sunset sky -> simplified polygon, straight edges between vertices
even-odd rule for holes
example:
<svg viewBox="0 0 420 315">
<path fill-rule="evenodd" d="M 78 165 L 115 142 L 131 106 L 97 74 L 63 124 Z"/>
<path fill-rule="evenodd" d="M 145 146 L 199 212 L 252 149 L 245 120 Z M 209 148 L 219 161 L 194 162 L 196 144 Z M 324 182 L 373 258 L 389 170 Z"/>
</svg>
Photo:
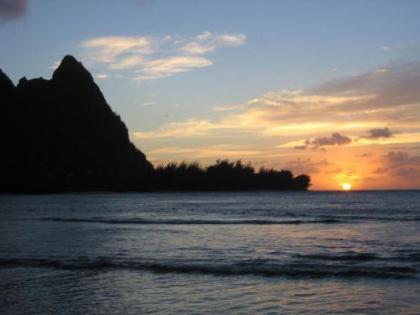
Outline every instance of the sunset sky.
<svg viewBox="0 0 420 315">
<path fill-rule="evenodd" d="M 342 183 L 351 183 L 354 189 L 387 189 L 420 188 L 420 1 L 243 1 L 158 0 L 128 1 L 0 0 L 0 67 L 16 84 L 22 76 L 49 78 L 63 56 L 70 53 L 80 60 L 95 78 L 108 102 L 127 124 L 132 141 L 156 164 L 171 161 L 197 160 L 205 164 L 220 158 L 239 159 L 260 166 L 291 169 L 295 174 L 306 173 L 312 177 L 313 189 L 340 189 Z"/>
</svg>

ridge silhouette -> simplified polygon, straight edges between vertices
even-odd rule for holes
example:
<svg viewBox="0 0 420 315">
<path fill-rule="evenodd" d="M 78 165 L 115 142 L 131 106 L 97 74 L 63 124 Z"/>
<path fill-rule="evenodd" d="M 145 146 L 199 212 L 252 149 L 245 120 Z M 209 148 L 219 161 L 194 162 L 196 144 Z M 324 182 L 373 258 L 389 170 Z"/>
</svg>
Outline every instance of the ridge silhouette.
<svg viewBox="0 0 420 315">
<path fill-rule="evenodd" d="M 262 169 L 257 173 L 251 165 L 219 159 L 215 164 L 203 168 L 197 163 L 170 164 L 154 168 L 143 153 L 130 142 L 127 127 L 118 115 L 111 109 L 89 71 L 72 56 L 66 55 L 50 80 L 41 78 L 31 79 L 22 78 L 16 86 L 2 70 L 0 70 L 0 135 L 2 141 L 0 159 L 0 192 L 24 192 L 37 193 L 71 191 L 93 191 L 110 190 L 115 191 L 174 190 L 205 190 L 290 189 L 306 190 L 310 184 L 310 177 L 304 174 L 296 177 L 289 171 L 282 171 Z"/>
</svg>

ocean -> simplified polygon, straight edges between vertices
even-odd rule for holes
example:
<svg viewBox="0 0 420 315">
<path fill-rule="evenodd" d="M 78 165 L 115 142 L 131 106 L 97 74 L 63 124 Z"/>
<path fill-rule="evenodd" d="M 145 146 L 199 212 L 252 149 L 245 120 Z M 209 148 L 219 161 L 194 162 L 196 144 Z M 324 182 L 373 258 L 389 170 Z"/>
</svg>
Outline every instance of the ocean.
<svg viewBox="0 0 420 315">
<path fill-rule="evenodd" d="M 0 314 L 420 314 L 420 191 L 354 192 L 249 192 L 227 193 L 123 193 L 36 195 L 0 195 Z"/>
</svg>

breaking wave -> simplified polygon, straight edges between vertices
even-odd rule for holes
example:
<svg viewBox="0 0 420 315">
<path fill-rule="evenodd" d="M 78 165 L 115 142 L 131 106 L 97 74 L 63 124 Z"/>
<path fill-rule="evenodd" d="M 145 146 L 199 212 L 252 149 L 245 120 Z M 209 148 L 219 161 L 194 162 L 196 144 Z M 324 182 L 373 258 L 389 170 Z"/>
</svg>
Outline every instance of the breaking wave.
<svg viewBox="0 0 420 315">
<path fill-rule="evenodd" d="M 333 265 L 329 265 L 313 263 L 307 264 L 299 262 L 284 263 L 276 262 L 246 261 L 227 264 L 228 263 L 191 263 L 175 261 L 162 262 L 144 261 L 125 261 L 105 259 L 88 260 L 83 259 L 79 260 L 67 261 L 44 259 L 0 259 L 0 268 L 32 267 L 39 268 L 46 268 L 64 270 L 91 270 L 96 271 L 100 270 L 107 271 L 119 270 L 148 271 L 159 273 L 167 273 L 206 274 L 220 276 L 234 276 L 249 275 L 275 277 L 320 278 L 328 277 L 351 278 L 411 278 L 416 277 L 417 273 L 416 268 L 395 265 L 379 266 L 363 266 L 339 264 Z"/>
</svg>

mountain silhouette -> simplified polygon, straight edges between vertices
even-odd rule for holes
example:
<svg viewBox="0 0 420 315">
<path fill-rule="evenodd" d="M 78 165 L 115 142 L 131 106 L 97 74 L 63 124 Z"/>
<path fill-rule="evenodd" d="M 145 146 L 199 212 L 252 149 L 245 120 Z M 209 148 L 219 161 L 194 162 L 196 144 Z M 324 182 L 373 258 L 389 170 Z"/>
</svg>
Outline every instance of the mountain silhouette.
<svg viewBox="0 0 420 315">
<path fill-rule="evenodd" d="M 54 73 L 51 80 L 22 78 L 16 87 L 4 73 L 0 70 L 0 131 L 2 142 L 0 161 L 0 191 L 23 191 L 34 192 L 80 190 L 122 190 L 146 186 L 146 178 L 154 169 L 144 155 L 130 142 L 127 129 L 120 117 L 113 112 L 89 72 L 73 56 L 66 56 Z"/>
<path fill-rule="evenodd" d="M 261 168 L 258 172 L 249 164 L 245 165 L 240 161 L 217 160 L 214 164 L 204 167 L 195 162 L 178 164 L 172 163 L 154 168 L 144 155 L 130 142 L 127 127 L 117 114 L 112 111 L 90 73 L 73 56 L 65 56 L 50 80 L 39 78 L 29 80 L 23 77 L 16 86 L 0 69 L 0 137 L 1 143 L 0 166 L 0 192 L 21 192 L 38 193 L 72 191 L 97 191 L 102 190 L 121 191 L 168 190 L 172 191 L 213 190 L 307 190 L 310 185 L 310 177 L 306 175 L 293 176 L 291 171 Z"/>
</svg>

